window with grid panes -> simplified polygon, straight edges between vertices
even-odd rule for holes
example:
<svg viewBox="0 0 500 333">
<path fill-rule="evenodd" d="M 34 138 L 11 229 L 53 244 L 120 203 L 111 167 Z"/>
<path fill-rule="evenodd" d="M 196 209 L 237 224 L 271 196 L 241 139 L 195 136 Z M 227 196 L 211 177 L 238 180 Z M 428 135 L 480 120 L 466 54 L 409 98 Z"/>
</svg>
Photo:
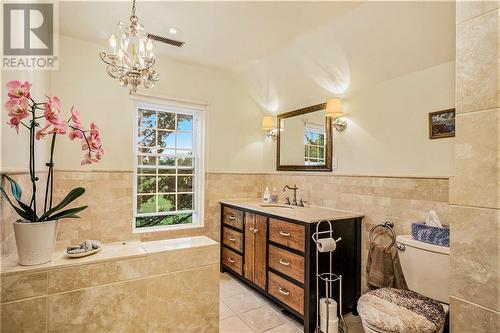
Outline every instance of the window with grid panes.
<svg viewBox="0 0 500 333">
<path fill-rule="evenodd" d="M 305 147 L 304 154 L 304 159 L 305 165 L 325 165 L 325 154 L 326 148 L 325 135 L 325 131 L 324 127 L 312 125 L 306 125 L 304 132 L 304 143 Z"/>
<path fill-rule="evenodd" d="M 136 135 L 136 152 L 137 156 L 134 199 L 134 225 L 136 230 L 147 230 L 151 228 L 168 228 L 198 226 L 202 224 L 201 217 L 201 206 L 203 191 L 201 183 L 203 175 L 202 170 L 201 133 L 202 123 L 201 110 L 144 103 L 136 103 L 137 122 Z"/>
</svg>

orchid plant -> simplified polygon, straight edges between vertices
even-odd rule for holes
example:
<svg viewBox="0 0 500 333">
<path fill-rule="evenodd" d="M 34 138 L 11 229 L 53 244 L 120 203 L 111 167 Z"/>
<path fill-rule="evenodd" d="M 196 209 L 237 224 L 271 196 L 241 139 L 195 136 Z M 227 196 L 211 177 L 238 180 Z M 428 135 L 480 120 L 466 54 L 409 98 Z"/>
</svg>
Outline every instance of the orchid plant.
<svg viewBox="0 0 500 333">
<path fill-rule="evenodd" d="M 9 181 L 12 195 L 15 200 L 11 200 L 4 188 L 0 187 L 1 193 L 21 218 L 28 222 L 39 222 L 50 221 L 65 218 L 79 218 L 76 214 L 84 210 L 87 206 L 76 207 L 62 210 L 86 191 L 83 187 L 78 187 L 69 192 L 60 203 L 53 205 L 54 161 L 54 153 L 57 136 L 67 136 L 71 140 L 80 140 L 81 148 L 84 152 L 81 165 L 96 163 L 102 159 L 104 152 L 98 127 L 94 123 L 90 123 L 90 129 L 86 130 L 83 126 L 79 111 L 73 106 L 71 110 L 71 116 L 65 121 L 62 114 L 62 104 L 59 98 L 55 96 L 46 96 L 46 100 L 42 102 L 36 102 L 31 96 L 30 91 L 32 85 L 27 81 L 23 83 L 17 80 L 6 83 L 8 100 L 5 104 L 10 119 L 8 123 L 18 134 L 21 126 L 29 131 L 30 150 L 29 159 L 30 180 L 32 184 L 32 192 L 29 204 L 22 202 L 22 190 L 18 183 L 7 175 L 2 176 Z M 35 140 L 43 140 L 47 135 L 51 137 L 49 162 L 45 164 L 48 168 L 48 172 L 42 213 L 38 216 L 37 212 L 42 210 L 37 205 L 37 183 L 39 179 L 36 175 L 35 165 Z M 39 123 L 44 120 L 43 128 Z"/>
</svg>

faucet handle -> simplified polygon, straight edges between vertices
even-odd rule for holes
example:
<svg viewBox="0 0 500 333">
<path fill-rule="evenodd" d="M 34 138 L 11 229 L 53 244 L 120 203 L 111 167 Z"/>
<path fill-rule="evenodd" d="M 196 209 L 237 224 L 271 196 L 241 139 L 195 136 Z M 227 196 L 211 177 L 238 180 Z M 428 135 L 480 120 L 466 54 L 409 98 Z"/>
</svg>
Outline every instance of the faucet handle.
<svg viewBox="0 0 500 333">
<path fill-rule="evenodd" d="M 286 197 L 285 200 L 285 204 L 290 205 L 291 205 L 291 203 L 289 197 Z"/>
<path fill-rule="evenodd" d="M 298 206 L 299 205 L 301 207 L 305 207 L 305 205 L 303 205 L 309 201 L 306 201 L 302 199 L 300 199 L 299 202 Z"/>
</svg>

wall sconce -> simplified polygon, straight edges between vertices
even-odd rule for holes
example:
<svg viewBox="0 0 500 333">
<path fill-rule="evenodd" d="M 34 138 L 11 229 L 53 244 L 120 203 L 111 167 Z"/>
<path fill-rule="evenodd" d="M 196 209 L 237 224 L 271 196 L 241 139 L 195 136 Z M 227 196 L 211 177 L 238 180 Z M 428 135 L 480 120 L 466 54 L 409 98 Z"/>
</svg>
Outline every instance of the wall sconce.
<svg viewBox="0 0 500 333">
<path fill-rule="evenodd" d="M 262 120 L 262 129 L 266 131 L 267 131 L 266 137 L 270 138 L 274 141 L 277 137 L 277 129 L 275 125 L 275 121 L 273 116 L 264 116 Z"/>
<path fill-rule="evenodd" d="M 330 117 L 334 119 L 333 126 L 338 132 L 342 132 L 346 129 L 347 125 L 347 124 L 346 120 L 341 118 L 343 115 L 342 107 L 342 103 L 340 98 L 333 98 L 327 101 L 326 112 L 326 117 Z"/>
</svg>

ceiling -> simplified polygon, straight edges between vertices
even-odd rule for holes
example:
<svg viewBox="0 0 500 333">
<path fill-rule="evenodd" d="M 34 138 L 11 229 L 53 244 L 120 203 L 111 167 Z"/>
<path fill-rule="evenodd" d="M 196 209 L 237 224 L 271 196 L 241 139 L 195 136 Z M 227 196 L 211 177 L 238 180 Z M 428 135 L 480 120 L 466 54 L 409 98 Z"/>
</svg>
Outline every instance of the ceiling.
<svg viewBox="0 0 500 333">
<path fill-rule="evenodd" d="M 244 80 L 257 102 L 271 113 L 321 100 L 324 96 L 343 95 L 348 91 L 454 60 L 455 56 L 455 3 L 450 1 L 434 2 L 171 2 L 160 1 L 154 2 L 138 1 L 137 14 L 148 32 L 168 36 L 168 27 L 175 26 L 182 31 L 173 37 L 187 42 L 181 49 L 155 43 L 155 53 L 164 55 L 187 62 L 220 68 L 237 75 Z M 130 14 L 130 2 L 61 2 L 59 6 L 60 34 L 106 45 L 107 39 L 119 20 L 126 20 Z"/>
<path fill-rule="evenodd" d="M 198 2 L 137 1 L 137 14 L 146 31 L 152 33 L 186 41 L 181 49 L 156 43 L 155 52 L 190 62 L 226 68 L 239 66 L 256 59 L 265 57 L 282 48 L 292 41 L 296 36 L 329 22 L 359 5 L 358 2 Z M 66 1 L 59 4 L 60 32 L 64 35 L 105 44 L 113 29 L 120 20 L 127 22 L 131 12 L 131 1 Z M 171 25 L 182 30 L 176 36 L 169 35 L 168 31 Z"/>
</svg>

